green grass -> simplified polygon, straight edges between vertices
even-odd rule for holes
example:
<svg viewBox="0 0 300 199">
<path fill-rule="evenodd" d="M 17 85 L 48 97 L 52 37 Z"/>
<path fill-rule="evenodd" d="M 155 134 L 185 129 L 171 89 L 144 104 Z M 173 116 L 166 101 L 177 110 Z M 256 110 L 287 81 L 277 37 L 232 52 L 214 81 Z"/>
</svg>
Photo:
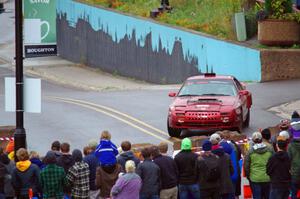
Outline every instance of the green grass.
<svg viewBox="0 0 300 199">
<path fill-rule="evenodd" d="M 232 17 L 235 12 L 239 12 L 242 10 L 243 0 L 170 0 L 170 4 L 174 9 L 169 13 L 166 12 L 160 15 L 156 20 L 173 25 L 179 26 L 190 29 L 210 34 L 218 37 L 222 39 L 226 39 L 235 40 L 235 34 L 232 25 Z M 122 12 L 129 13 L 136 15 L 145 17 L 149 17 L 150 10 L 157 8 L 160 4 L 160 0 L 83 0 L 81 1 L 86 2 L 107 7 L 113 8 Z"/>
</svg>

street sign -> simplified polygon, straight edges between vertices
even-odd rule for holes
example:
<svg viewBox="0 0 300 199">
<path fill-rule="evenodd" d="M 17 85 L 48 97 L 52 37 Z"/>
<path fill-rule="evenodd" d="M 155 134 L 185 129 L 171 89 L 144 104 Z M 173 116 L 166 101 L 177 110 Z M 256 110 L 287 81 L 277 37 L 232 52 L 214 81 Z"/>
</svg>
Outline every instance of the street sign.
<svg viewBox="0 0 300 199">
<path fill-rule="evenodd" d="M 25 78 L 24 81 L 24 112 L 33 113 L 41 113 L 41 79 L 29 78 Z M 15 112 L 16 110 L 16 81 L 14 77 L 5 77 L 5 111 L 10 112 Z"/>
<path fill-rule="evenodd" d="M 25 57 L 37 57 L 44 56 L 57 55 L 56 44 L 56 0 L 23 0 L 24 4 L 24 37 Z"/>
</svg>

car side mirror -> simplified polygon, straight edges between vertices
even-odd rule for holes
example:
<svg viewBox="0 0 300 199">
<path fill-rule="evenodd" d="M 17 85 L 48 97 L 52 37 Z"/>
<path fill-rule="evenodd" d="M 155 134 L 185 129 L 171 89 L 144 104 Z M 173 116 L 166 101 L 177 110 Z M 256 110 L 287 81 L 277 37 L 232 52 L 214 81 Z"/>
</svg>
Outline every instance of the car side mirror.
<svg viewBox="0 0 300 199">
<path fill-rule="evenodd" d="M 239 90 L 239 95 L 244 96 L 245 95 L 249 95 L 249 91 L 245 90 L 241 90 L 240 92 Z"/>
<path fill-rule="evenodd" d="M 174 97 L 178 94 L 175 92 L 171 92 L 167 95 L 169 95 L 169 97 Z"/>
<path fill-rule="evenodd" d="M 246 89 L 246 84 L 242 82 L 241 81 L 241 85 L 244 90 Z"/>
</svg>

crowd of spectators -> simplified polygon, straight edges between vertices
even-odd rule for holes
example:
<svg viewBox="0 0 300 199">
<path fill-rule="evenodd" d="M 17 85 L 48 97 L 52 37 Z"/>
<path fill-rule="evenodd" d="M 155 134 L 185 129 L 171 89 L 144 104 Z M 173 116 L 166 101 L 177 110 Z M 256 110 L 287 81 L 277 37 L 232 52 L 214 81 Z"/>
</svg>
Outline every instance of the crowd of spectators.
<svg viewBox="0 0 300 199">
<path fill-rule="evenodd" d="M 274 134 L 267 128 L 252 134 L 249 150 L 243 156 L 239 145 L 229 139 L 227 135 L 218 132 L 211 135 L 209 139 L 202 142 L 202 151 L 195 153 L 192 149 L 192 142 L 190 138 L 184 138 L 181 143 L 181 150 L 172 156 L 168 155 L 168 144 L 164 142 L 143 148 L 139 158 L 131 150 L 131 143 L 127 141 L 122 141 L 120 150 L 111 140 L 111 134 L 107 131 L 102 131 L 99 142 L 92 140 L 82 150 L 74 149 L 70 154 L 70 143 L 53 142 L 51 148 L 42 159 L 36 151 L 29 152 L 21 147 L 14 155 L 12 142 L 4 149 L 0 148 L 0 198 L 18 198 L 22 199 L 37 198 L 55 199 L 70 198 L 78 199 L 91 198 L 105 199 L 109 198 L 118 199 L 201 199 L 233 199 L 238 198 L 242 195 L 241 184 L 241 172 L 244 168 L 245 176 L 249 180 L 254 199 L 288 199 L 290 195 L 292 199 L 297 199 L 297 193 L 300 188 L 300 116 L 295 111 L 290 122 L 282 122 L 280 133 Z M 243 160 L 244 167 L 240 166 Z M 18 161 L 14 161 L 16 156 Z"/>
</svg>

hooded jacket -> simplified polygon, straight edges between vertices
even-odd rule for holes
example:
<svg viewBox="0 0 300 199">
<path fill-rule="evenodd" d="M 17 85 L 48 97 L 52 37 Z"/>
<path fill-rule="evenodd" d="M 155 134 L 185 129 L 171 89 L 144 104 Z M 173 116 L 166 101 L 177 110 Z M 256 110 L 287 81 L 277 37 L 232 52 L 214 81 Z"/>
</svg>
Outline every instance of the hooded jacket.
<svg viewBox="0 0 300 199">
<path fill-rule="evenodd" d="M 116 146 L 109 140 L 103 139 L 102 140 L 101 138 L 100 143 L 97 147 L 94 154 L 98 158 L 101 165 L 106 166 L 107 164 L 107 166 L 116 164 L 116 156 L 118 155 L 118 151 Z"/>
<path fill-rule="evenodd" d="M 40 169 L 40 170 L 44 168 L 45 168 L 45 164 L 38 158 L 31 158 L 30 160 L 32 164 L 33 164 L 37 165 Z"/>
<path fill-rule="evenodd" d="M 17 195 L 19 194 L 22 195 L 28 195 L 28 192 L 29 188 L 32 188 L 34 194 L 36 194 L 40 192 L 40 184 L 39 175 L 40 175 L 38 166 L 34 165 L 36 164 L 30 164 L 32 163 L 29 160 L 25 161 L 20 161 L 16 163 L 16 169 L 15 167 L 12 173 L 12 184 L 15 190 Z"/>
<path fill-rule="evenodd" d="M 106 170 L 105 172 L 101 166 L 97 167 L 96 175 L 96 179 L 95 184 L 96 182 L 96 187 L 101 190 L 100 195 L 102 197 L 110 197 L 110 195 L 111 189 L 116 182 L 118 178 L 118 176 L 121 171 L 121 166 L 118 164 L 117 163 L 114 169 L 111 173 L 107 173 Z"/>
<path fill-rule="evenodd" d="M 221 171 L 220 184 L 220 188 L 219 190 L 221 195 L 225 194 L 229 194 L 234 193 L 234 188 L 231 180 L 231 176 L 234 172 L 234 169 L 229 155 L 225 153 L 223 148 L 218 148 L 212 151 L 212 152 L 218 156 L 219 158 L 219 163 Z"/>
<path fill-rule="evenodd" d="M 130 160 L 134 161 L 136 168 L 137 166 L 140 162 L 140 160 L 134 156 L 133 152 L 131 151 L 127 151 L 122 153 L 117 157 L 117 161 L 122 167 L 122 172 L 125 172 L 125 165 L 126 161 Z"/>
<path fill-rule="evenodd" d="M 174 159 L 177 166 L 179 175 L 178 178 L 178 183 L 184 185 L 189 185 L 196 184 L 197 182 L 198 177 L 197 174 L 197 157 L 199 156 L 190 150 L 181 150 L 175 157 Z"/>
<path fill-rule="evenodd" d="M 269 147 L 263 143 L 258 143 L 260 144 L 254 144 L 249 151 L 245 157 L 244 164 L 244 169 L 246 176 L 250 181 L 255 182 L 270 182 L 270 178 L 267 174 L 266 171 L 266 166 L 269 159 L 272 155 L 273 154 L 273 150 Z"/>
<path fill-rule="evenodd" d="M 152 195 L 159 195 L 160 187 L 160 169 L 150 158 L 146 158 L 143 162 L 139 164 L 136 170 L 136 173 L 141 177 L 142 181 L 142 186 L 140 192 L 141 194 Z"/>
<path fill-rule="evenodd" d="M 69 168 L 71 168 L 74 164 L 75 162 L 71 154 L 62 154 L 61 156 L 57 158 L 57 165 L 63 167 L 65 171 L 65 173 L 68 173 Z"/>
<path fill-rule="evenodd" d="M 278 151 L 280 152 L 276 152 L 268 161 L 267 166 L 267 173 L 270 177 L 271 178 L 271 182 L 272 188 L 277 188 L 281 189 L 286 188 L 288 189 L 291 181 L 291 176 L 290 171 L 289 173 L 291 167 L 291 163 L 289 158 L 287 152 L 283 151 Z"/>
<path fill-rule="evenodd" d="M 93 190 L 97 190 L 96 185 L 95 187 L 96 172 L 98 165 L 99 167 L 99 162 L 97 157 L 92 153 L 84 157 L 83 161 L 87 163 L 89 166 L 90 173 L 89 176 L 90 189 Z"/>
<path fill-rule="evenodd" d="M 291 170 L 292 180 L 298 182 L 300 181 L 300 140 L 295 140 L 295 139 L 289 144 L 288 149 L 288 154 L 291 161 Z"/>
</svg>

